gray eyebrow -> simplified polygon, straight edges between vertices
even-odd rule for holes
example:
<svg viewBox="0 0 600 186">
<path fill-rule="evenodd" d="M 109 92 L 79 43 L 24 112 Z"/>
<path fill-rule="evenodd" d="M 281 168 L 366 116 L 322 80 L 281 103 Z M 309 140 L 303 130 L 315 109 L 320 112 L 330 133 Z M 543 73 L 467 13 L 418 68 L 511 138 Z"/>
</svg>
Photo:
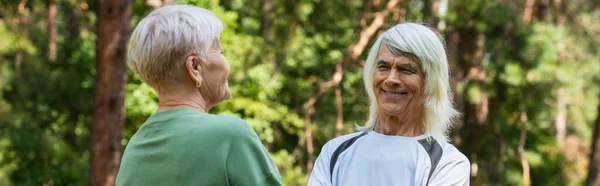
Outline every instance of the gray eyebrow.
<svg viewBox="0 0 600 186">
<path fill-rule="evenodd" d="M 379 59 L 376 64 L 379 65 L 380 64 L 384 64 L 388 65 L 391 63 L 382 59 Z"/>
</svg>

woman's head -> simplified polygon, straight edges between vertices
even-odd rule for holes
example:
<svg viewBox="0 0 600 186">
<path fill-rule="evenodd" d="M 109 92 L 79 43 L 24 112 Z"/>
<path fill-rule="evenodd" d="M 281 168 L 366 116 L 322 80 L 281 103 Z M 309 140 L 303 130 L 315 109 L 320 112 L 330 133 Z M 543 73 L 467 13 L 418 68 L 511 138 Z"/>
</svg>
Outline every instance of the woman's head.
<svg viewBox="0 0 600 186">
<path fill-rule="evenodd" d="M 172 5 L 156 9 L 140 21 L 131 35 L 130 66 L 139 77 L 159 93 L 171 93 L 191 88 L 197 90 L 208 104 L 213 105 L 230 97 L 230 91 L 227 84 L 227 77 L 229 73 L 229 66 L 221 51 L 220 34 L 223 29 L 222 22 L 212 13 L 208 10 L 188 5 Z"/>
<path fill-rule="evenodd" d="M 416 116 L 420 117 L 420 126 L 438 140 L 447 140 L 446 134 L 458 112 L 453 108 L 451 100 L 451 91 L 449 83 L 449 71 L 447 58 L 444 47 L 438 35 L 431 29 L 423 25 L 412 23 L 403 23 L 393 27 L 381 34 L 372 47 L 366 62 L 364 72 L 364 83 L 370 100 L 369 119 L 366 126 L 359 129 L 364 130 L 371 130 L 375 126 L 379 112 L 400 117 L 409 117 Z"/>
</svg>

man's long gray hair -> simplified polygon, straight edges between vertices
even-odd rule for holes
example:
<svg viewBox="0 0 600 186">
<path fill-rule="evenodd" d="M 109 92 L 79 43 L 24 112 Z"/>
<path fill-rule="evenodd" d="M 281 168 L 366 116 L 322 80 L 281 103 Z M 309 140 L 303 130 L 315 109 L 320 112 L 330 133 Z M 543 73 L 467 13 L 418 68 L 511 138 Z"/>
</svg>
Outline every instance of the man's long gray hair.
<svg viewBox="0 0 600 186">
<path fill-rule="evenodd" d="M 450 73 L 449 72 L 448 61 L 445 49 L 439 36 L 430 28 L 421 24 L 411 23 L 403 23 L 395 26 L 381 34 L 372 47 L 368 55 L 364 69 L 363 79 L 370 101 L 369 116 L 365 126 L 358 127 L 358 130 L 363 131 L 373 130 L 377 122 L 379 109 L 373 88 L 373 77 L 376 67 L 376 63 L 380 46 L 383 44 L 387 45 L 391 51 L 401 51 L 415 56 L 421 64 L 422 68 L 425 73 L 424 99 L 423 108 L 424 117 L 421 124 L 425 127 L 426 133 L 430 135 L 439 141 L 449 141 L 447 134 L 455 119 L 460 114 L 453 108 L 452 99 L 452 94 L 449 82 Z"/>
</svg>

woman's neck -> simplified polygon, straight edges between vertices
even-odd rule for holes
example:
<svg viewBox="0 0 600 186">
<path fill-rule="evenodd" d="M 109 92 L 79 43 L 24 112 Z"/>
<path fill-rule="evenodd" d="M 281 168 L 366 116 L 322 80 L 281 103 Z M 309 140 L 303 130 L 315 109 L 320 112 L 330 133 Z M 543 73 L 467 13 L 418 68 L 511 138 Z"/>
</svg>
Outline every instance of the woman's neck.
<svg viewBox="0 0 600 186">
<path fill-rule="evenodd" d="M 378 117 L 377 122 L 375 126 L 374 131 L 381 134 L 388 135 L 405 136 L 409 137 L 418 136 L 424 134 L 424 130 L 419 119 L 421 117 L 403 117 L 393 116 L 381 113 L 380 113 Z"/>
<path fill-rule="evenodd" d="M 211 107 L 207 104 L 205 100 L 196 90 L 196 92 L 190 91 L 182 91 L 172 92 L 174 91 L 166 92 L 162 92 L 158 94 L 159 100 L 158 108 L 157 112 L 164 111 L 177 108 L 190 108 L 205 113 L 209 111 Z"/>
</svg>

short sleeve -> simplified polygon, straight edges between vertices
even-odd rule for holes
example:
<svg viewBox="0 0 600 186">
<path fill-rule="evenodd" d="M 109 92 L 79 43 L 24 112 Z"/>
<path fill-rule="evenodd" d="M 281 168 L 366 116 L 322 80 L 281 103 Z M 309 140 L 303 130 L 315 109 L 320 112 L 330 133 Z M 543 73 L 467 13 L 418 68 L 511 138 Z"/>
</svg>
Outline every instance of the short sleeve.
<svg viewBox="0 0 600 186">
<path fill-rule="evenodd" d="M 230 150 L 229 150 L 227 160 L 227 173 L 230 184 L 233 185 L 282 185 L 281 178 L 274 162 L 256 134 L 243 120 L 237 118 L 237 121 L 232 125 Z"/>
<path fill-rule="evenodd" d="M 331 155 L 329 147 L 331 144 L 331 142 L 325 144 L 322 148 L 320 153 L 315 162 L 307 185 L 310 186 L 330 186 L 332 185 L 331 180 L 330 169 L 329 165 L 330 159 L 330 155 Z"/>
<path fill-rule="evenodd" d="M 466 186 L 470 185 L 470 162 L 461 152 L 450 157 L 446 160 L 442 160 L 439 165 L 438 171 L 433 174 L 429 183 L 430 186 L 444 185 L 445 186 Z"/>
</svg>

